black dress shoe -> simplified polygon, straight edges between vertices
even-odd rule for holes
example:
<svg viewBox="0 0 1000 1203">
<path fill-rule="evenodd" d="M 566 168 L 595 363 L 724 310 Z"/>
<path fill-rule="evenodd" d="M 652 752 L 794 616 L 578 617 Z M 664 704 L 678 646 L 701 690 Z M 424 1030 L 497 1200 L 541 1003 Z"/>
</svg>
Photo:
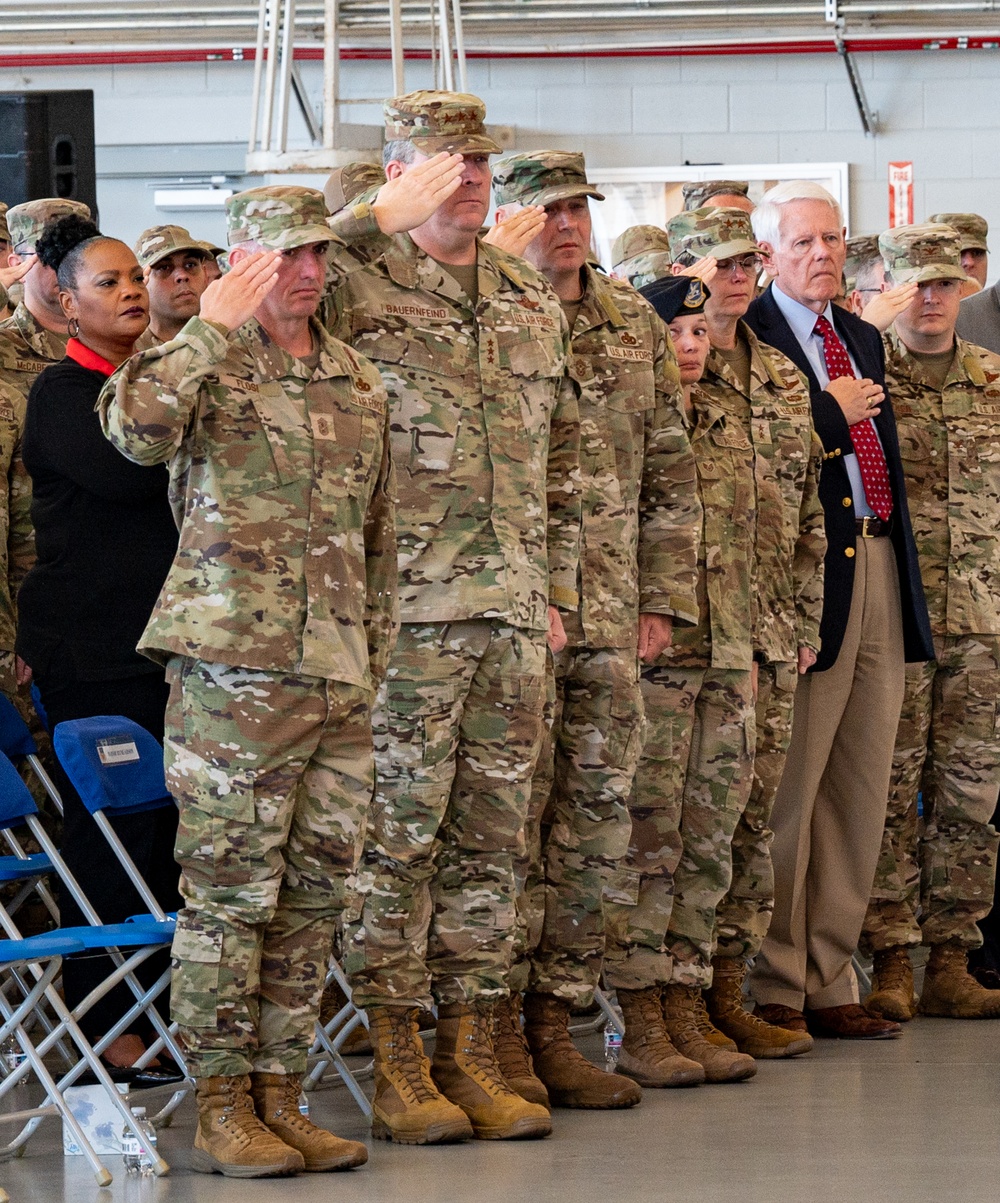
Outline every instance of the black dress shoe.
<svg viewBox="0 0 1000 1203">
<path fill-rule="evenodd" d="M 899 1023 L 883 1019 L 873 1014 L 860 1004 L 847 1004 L 839 1006 L 804 1011 L 809 1031 L 813 1036 L 842 1039 L 885 1039 L 897 1037 L 903 1031 Z"/>
</svg>

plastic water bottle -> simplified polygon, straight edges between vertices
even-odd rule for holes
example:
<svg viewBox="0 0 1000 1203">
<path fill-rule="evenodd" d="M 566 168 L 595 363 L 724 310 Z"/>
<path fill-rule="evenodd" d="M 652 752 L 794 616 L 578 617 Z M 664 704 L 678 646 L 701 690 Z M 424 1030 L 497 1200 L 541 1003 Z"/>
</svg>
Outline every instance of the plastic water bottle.
<svg viewBox="0 0 1000 1203">
<path fill-rule="evenodd" d="M 154 1164 L 127 1123 L 123 1128 L 121 1141 L 123 1166 L 128 1176 L 151 1176 Z M 148 1119 L 145 1107 L 132 1107 L 131 1111 L 137 1125 L 142 1131 L 152 1149 L 156 1151 L 157 1139 L 155 1129 Z"/>
<path fill-rule="evenodd" d="M 15 1034 L 12 1034 L 4 1041 L 0 1053 L 2 1058 L 5 1074 L 14 1073 L 27 1059 L 27 1055 L 22 1048 Z M 18 1086 L 27 1085 L 30 1075 L 26 1074 L 20 1079 Z"/>
<path fill-rule="evenodd" d="M 622 1042 L 622 1037 L 613 1023 L 609 1020 L 604 1029 L 605 1068 L 607 1072 L 615 1072 Z"/>
</svg>

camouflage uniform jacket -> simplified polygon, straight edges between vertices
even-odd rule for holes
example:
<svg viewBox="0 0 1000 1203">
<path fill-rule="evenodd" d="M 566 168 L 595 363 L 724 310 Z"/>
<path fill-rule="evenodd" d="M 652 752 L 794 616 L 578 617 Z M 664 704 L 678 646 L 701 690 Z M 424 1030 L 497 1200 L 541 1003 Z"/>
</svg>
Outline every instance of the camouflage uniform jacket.
<svg viewBox="0 0 1000 1203">
<path fill-rule="evenodd" d="M 588 266 L 583 300 L 572 332 L 570 373 L 579 388 L 582 531 L 578 582 L 584 638 L 587 647 L 636 647 L 639 610 L 670 615 L 692 624 L 696 622 L 695 571 L 701 524 L 694 460 L 680 410 L 679 374 L 664 325 L 650 305 L 627 284 L 608 279 Z"/>
<path fill-rule="evenodd" d="M 885 334 L 887 392 L 892 396 L 912 523 L 933 635 L 1000 635 L 1000 361 L 1000 356 L 959 338 L 944 386 L 940 391 L 925 381 L 919 364 L 891 330 Z"/>
<path fill-rule="evenodd" d="M 808 387 L 795 365 L 782 352 L 763 344 L 741 320 L 738 332 L 749 344 L 751 360 L 749 393 L 724 358 L 712 351 L 698 388 L 724 409 L 750 414 L 750 438 L 753 447 L 757 505 L 757 586 L 754 591 L 754 649 L 770 662 L 795 662 L 799 646 L 820 650 L 819 631 L 823 600 L 823 564 L 826 548 L 823 514 L 818 488 L 823 449 L 813 427 Z"/>
<path fill-rule="evenodd" d="M 148 464 L 169 461 L 172 504 L 181 534 L 178 552 L 139 647 L 160 660 L 173 653 L 244 667 L 289 672 L 370 687 L 383 677 L 395 630 L 396 563 L 385 391 L 374 368 L 312 323 L 321 354 L 315 371 L 274 344 L 254 319 L 225 337 L 218 327 L 193 317 L 176 339 L 129 359 L 107 383 L 98 402 L 106 435 L 133 462 Z"/>
<path fill-rule="evenodd" d="M 331 330 L 376 364 L 389 394 L 393 456 L 397 480 L 400 608 L 403 622 L 442 622 L 494 616 L 526 630 L 546 630 L 548 601 L 575 610 L 580 527 L 578 412 L 575 387 L 567 376 L 568 333 L 560 305 L 543 277 L 523 261 L 479 241 L 478 298 L 474 308 L 455 280 L 406 235 L 398 235 L 379 262 L 352 274 L 332 298 Z"/>
<path fill-rule="evenodd" d="M 755 547 L 757 517 L 753 446 L 749 435 L 750 409 L 744 402 L 745 414 L 741 416 L 732 404 L 721 406 L 712 395 L 695 385 L 691 392 L 694 427 L 690 432 L 703 511 L 703 523 L 697 572 L 698 626 L 675 629 L 673 643 L 658 662 L 669 666 L 710 667 L 727 670 L 750 670 L 753 660 L 753 608 L 751 599 L 757 584 Z"/>
<path fill-rule="evenodd" d="M 52 363 L 60 362 L 64 358 L 68 335 L 59 335 L 42 327 L 22 302 L 10 317 L 0 322 L 0 383 L 10 384 L 19 391 L 26 400 L 37 376 Z"/>
<path fill-rule="evenodd" d="M 25 400 L 15 388 L 0 383 L 0 467 L 4 480 L 3 494 L 0 498 L 0 665 L 3 661 L 2 653 L 13 653 L 16 622 L 16 596 L 21 582 L 34 561 L 34 537 L 30 514 L 31 482 L 21 459 L 21 446 L 26 406 Z M 14 681 L 0 681 L 0 690 L 13 693 Z"/>
</svg>

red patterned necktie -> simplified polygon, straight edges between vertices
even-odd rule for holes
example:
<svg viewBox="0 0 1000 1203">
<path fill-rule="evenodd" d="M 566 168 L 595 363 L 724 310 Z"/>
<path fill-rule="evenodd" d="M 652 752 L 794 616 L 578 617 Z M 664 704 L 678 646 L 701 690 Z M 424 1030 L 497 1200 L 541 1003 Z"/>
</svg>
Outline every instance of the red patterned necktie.
<svg viewBox="0 0 1000 1203">
<path fill-rule="evenodd" d="M 864 420 L 850 427 L 850 435 L 856 454 L 866 499 L 870 507 L 881 520 L 887 521 L 892 513 L 893 505 L 891 487 L 883 450 L 870 418 Z M 823 338 L 825 364 L 830 380 L 845 377 L 855 377 L 846 347 L 827 318 L 822 315 L 817 319 L 814 331 Z"/>
</svg>

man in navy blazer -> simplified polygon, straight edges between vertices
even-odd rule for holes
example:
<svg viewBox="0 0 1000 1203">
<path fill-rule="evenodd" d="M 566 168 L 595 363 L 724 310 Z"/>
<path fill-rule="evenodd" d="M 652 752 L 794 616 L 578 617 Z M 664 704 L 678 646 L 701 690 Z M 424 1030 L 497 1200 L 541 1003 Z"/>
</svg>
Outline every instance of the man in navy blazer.
<svg viewBox="0 0 1000 1203">
<path fill-rule="evenodd" d="M 771 188 L 752 217 L 772 283 L 751 306 L 745 319 L 761 340 L 783 352 L 800 368 L 809 383 L 815 427 L 825 449 L 820 485 L 828 541 L 819 659 L 797 688 L 790 752 L 772 815 L 776 902 L 771 926 L 752 976 L 760 1016 L 781 1025 L 846 1038 L 885 1038 L 901 1030 L 861 1008 L 851 960 L 861 928 L 874 875 L 886 807 L 893 744 L 903 694 L 904 662 L 932 658 L 932 641 L 907 506 L 894 417 L 884 391 L 883 343 L 876 328 L 830 303 L 840 288 L 846 250 L 841 208 L 826 190 L 811 182 L 794 181 Z M 882 520 L 869 501 L 850 429 L 870 418 L 882 449 L 891 497 L 891 514 Z M 833 327 L 841 359 L 845 348 L 854 374 L 829 379 L 826 340 L 816 323 L 824 314 Z"/>
</svg>

